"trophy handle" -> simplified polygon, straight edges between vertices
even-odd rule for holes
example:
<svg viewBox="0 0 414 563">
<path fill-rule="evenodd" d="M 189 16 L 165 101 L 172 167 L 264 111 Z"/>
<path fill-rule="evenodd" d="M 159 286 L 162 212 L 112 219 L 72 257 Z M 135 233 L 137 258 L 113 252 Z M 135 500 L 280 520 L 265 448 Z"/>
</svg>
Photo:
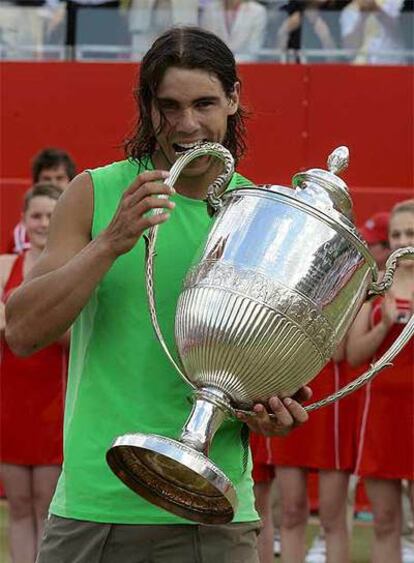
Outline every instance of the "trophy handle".
<svg viewBox="0 0 414 563">
<path fill-rule="evenodd" d="M 223 161 L 224 165 L 224 170 L 214 181 L 208 188 L 207 201 L 208 211 L 211 216 L 220 209 L 222 205 L 221 196 L 224 192 L 234 172 L 234 159 L 230 152 L 224 147 L 217 143 L 203 143 L 180 156 L 170 169 L 170 173 L 165 183 L 171 187 L 173 187 L 183 169 L 193 160 L 201 156 L 211 155 L 216 157 Z M 145 271 L 146 291 L 151 322 L 158 340 L 168 358 L 177 371 L 186 382 L 193 388 L 196 388 L 176 362 L 168 348 L 159 325 L 156 308 L 154 286 L 154 259 L 156 255 L 155 249 L 158 231 L 158 224 L 148 229 L 148 234 L 144 235 L 146 247 L 145 264 Z M 153 213 L 158 214 L 164 211 L 164 209 L 156 209 Z"/>
<path fill-rule="evenodd" d="M 344 387 L 340 389 L 335 393 L 317 402 L 311 404 L 305 407 L 305 411 L 309 412 L 332 403 L 344 397 L 358 389 L 373 378 L 383 369 L 392 365 L 392 361 L 394 358 L 414 335 L 414 315 L 412 315 L 406 326 L 398 338 L 377 362 L 371 364 L 370 369 Z"/>
<path fill-rule="evenodd" d="M 353 381 L 333 394 L 319 401 L 306 406 L 305 409 L 309 412 L 332 403 L 344 397 L 354 391 L 358 389 L 373 378 L 383 369 L 391 365 L 394 358 L 413 336 L 414 332 L 414 315 L 412 315 L 406 326 L 397 339 L 377 362 L 371 364 L 370 369 Z M 389 257 L 386 263 L 386 270 L 381 282 L 373 282 L 368 289 L 368 298 L 385 293 L 391 287 L 396 269 L 400 260 L 407 259 L 414 260 L 414 247 L 406 247 L 394 251 Z"/>
</svg>

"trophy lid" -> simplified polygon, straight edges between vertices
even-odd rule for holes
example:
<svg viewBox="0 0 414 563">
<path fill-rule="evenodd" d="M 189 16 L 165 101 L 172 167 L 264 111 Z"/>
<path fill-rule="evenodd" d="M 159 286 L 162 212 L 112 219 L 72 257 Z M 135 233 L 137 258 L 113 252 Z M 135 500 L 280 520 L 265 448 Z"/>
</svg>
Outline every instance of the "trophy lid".
<svg viewBox="0 0 414 563">
<path fill-rule="evenodd" d="M 309 203 L 319 207 L 329 200 L 333 208 L 352 222 L 353 218 L 352 207 L 352 201 L 349 195 L 347 185 L 338 175 L 343 170 L 349 165 L 349 149 L 345 146 L 339 146 L 328 156 L 327 163 L 328 170 L 318 169 L 311 169 L 307 171 L 298 173 L 292 178 L 292 185 L 300 190 L 306 190 L 308 196 L 314 196 L 311 198 L 307 197 L 306 199 L 313 199 Z"/>
</svg>

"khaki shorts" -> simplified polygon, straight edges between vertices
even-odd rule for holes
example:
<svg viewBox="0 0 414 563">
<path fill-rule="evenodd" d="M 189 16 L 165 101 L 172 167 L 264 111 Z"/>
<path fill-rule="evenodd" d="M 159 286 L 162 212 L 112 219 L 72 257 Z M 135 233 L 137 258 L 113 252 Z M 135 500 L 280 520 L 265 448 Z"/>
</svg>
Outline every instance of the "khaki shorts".
<svg viewBox="0 0 414 563">
<path fill-rule="evenodd" d="M 260 530 L 260 522 L 230 524 L 213 526 L 191 525 L 139 525 L 105 524 L 62 518 L 52 515 L 47 520 L 41 548 L 36 563 L 259 563 L 257 551 L 257 536 Z"/>
</svg>

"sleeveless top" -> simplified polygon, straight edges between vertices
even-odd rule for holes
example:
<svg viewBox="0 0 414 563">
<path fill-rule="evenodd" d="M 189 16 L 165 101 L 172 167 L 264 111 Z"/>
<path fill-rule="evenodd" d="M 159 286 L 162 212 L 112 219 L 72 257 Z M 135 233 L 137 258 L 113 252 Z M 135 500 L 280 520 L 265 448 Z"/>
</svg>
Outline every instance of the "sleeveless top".
<svg viewBox="0 0 414 563">
<path fill-rule="evenodd" d="M 145 287 L 144 265 L 145 245 L 142 236 L 132 250 L 117 259 L 98 285 L 73 327 L 65 421 L 64 466 L 50 511 L 59 516 L 101 522 L 132 524 L 172 524 L 186 521 L 149 503 L 129 489 L 112 472 L 105 461 L 105 455 L 115 437 L 127 433 L 140 432 L 161 435 L 178 439 L 183 425 L 190 413 L 191 390 L 171 365 L 155 337 L 149 315 Z M 174 320 L 177 300 L 186 273 L 198 249 L 207 236 L 211 222 L 203 201 L 176 194 L 170 198 L 177 204 L 168 221 L 159 227 L 154 281 L 159 323 L 170 350 L 174 350 Z M 235 518 L 236 522 L 257 520 L 253 499 L 250 458 L 248 464 L 243 427 L 235 418 L 222 423 L 212 442 L 210 457 L 230 478 L 237 489 L 239 505 Z M 94 193 L 92 238 L 97 237 L 110 223 L 123 193 L 140 172 L 154 168 L 149 158 L 145 164 L 123 161 L 90 171 Z M 242 177 L 234 173 L 229 188 L 250 183 Z"/>
</svg>

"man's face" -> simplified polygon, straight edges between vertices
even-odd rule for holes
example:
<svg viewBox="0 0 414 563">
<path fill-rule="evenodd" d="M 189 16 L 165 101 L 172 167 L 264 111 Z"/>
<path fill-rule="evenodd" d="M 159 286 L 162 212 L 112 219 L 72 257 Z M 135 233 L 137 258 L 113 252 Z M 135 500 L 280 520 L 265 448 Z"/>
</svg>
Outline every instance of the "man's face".
<svg viewBox="0 0 414 563">
<path fill-rule="evenodd" d="M 66 168 L 62 165 L 51 168 L 46 168 L 42 169 L 40 173 L 38 178 L 38 182 L 50 183 L 64 189 L 69 185 L 70 179 L 67 174 Z"/>
<path fill-rule="evenodd" d="M 152 109 L 152 121 L 163 163 L 168 169 L 175 162 L 182 152 L 190 148 L 194 144 L 201 141 L 223 142 L 226 134 L 228 117 L 237 113 L 239 101 L 239 83 L 235 84 L 234 91 L 230 97 L 226 96 L 220 81 L 215 75 L 202 70 L 171 67 L 166 72 L 158 88 L 157 97 L 158 106 L 154 103 Z M 184 170 L 183 174 L 189 176 L 200 176 L 208 171 L 212 158 L 207 156 L 196 159 Z M 165 115 L 165 122 L 160 132 L 159 129 L 161 119 L 160 111 Z"/>
</svg>

